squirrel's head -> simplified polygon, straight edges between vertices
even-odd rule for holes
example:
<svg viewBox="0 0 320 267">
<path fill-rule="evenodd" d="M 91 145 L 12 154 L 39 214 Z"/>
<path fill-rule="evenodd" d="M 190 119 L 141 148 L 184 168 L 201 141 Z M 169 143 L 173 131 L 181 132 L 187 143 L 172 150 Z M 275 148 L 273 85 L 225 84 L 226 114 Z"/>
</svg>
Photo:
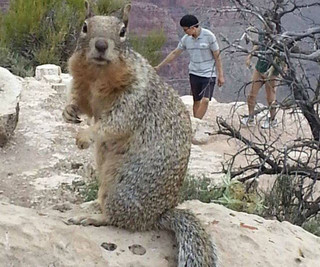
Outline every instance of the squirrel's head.
<svg viewBox="0 0 320 267">
<path fill-rule="evenodd" d="M 87 2 L 86 1 L 87 17 L 83 24 L 77 45 L 76 51 L 83 51 L 89 62 L 100 65 L 105 65 L 118 59 L 120 55 L 126 46 L 127 29 L 129 12 L 130 12 L 131 7 L 130 3 L 123 8 L 121 19 L 114 16 L 94 16 Z"/>
</svg>

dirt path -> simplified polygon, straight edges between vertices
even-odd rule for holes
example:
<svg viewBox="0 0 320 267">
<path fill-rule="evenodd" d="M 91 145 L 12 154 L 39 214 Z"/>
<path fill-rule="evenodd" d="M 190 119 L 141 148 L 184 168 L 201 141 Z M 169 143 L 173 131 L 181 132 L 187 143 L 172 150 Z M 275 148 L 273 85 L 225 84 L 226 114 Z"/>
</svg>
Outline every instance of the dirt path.
<svg viewBox="0 0 320 267">
<path fill-rule="evenodd" d="M 70 125 L 65 123 L 62 118 L 61 113 L 65 104 L 65 96 L 64 92 L 58 92 L 51 88 L 50 84 L 41 83 L 32 78 L 28 78 L 23 81 L 24 89 L 21 95 L 19 121 L 13 137 L 7 145 L 1 150 L 0 157 L 0 200 L 5 200 L 17 205 L 27 207 L 42 208 L 57 203 L 67 201 L 72 202 L 76 202 L 80 199 L 79 192 L 74 192 L 76 181 L 81 184 L 87 173 L 92 167 L 91 157 L 87 157 L 90 151 L 81 151 L 76 148 L 73 137 L 76 131 L 79 126 Z"/>
</svg>

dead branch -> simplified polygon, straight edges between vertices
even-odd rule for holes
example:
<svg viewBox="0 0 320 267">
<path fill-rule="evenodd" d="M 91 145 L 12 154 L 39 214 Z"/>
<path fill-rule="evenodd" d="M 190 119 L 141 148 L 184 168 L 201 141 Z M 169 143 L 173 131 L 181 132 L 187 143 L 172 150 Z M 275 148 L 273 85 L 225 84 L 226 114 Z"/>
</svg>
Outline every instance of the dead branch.
<svg viewBox="0 0 320 267">
<path fill-rule="evenodd" d="M 294 176 L 298 175 L 309 178 L 313 180 L 320 180 L 320 168 L 317 166 L 313 166 L 308 162 L 311 158 L 306 157 L 305 161 L 301 161 L 300 157 L 297 159 L 289 157 L 291 164 L 287 161 L 288 153 L 296 151 L 300 149 L 306 150 L 307 148 L 310 150 L 307 154 L 311 156 L 313 150 L 318 154 L 320 143 L 313 140 L 308 141 L 304 140 L 295 144 L 295 143 L 285 148 L 279 148 L 275 147 L 275 141 L 270 144 L 258 144 L 242 136 L 239 130 L 237 130 L 226 122 L 227 121 L 218 116 L 217 121 L 219 129 L 216 133 L 228 136 L 239 140 L 247 147 L 241 151 L 246 154 L 248 150 L 252 150 L 257 157 L 253 160 L 260 163 L 250 164 L 244 167 L 240 167 L 235 170 L 232 166 L 229 166 L 231 178 L 233 178 L 245 175 L 246 176 L 238 178 L 239 181 L 243 182 L 252 178 L 258 178 L 261 174 L 272 175 L 281 174 L 294 175 Z M 239 154 L 238 153 L 232 157 L 230 164 L 234 165 L 235 159 Z"/>
</svg>

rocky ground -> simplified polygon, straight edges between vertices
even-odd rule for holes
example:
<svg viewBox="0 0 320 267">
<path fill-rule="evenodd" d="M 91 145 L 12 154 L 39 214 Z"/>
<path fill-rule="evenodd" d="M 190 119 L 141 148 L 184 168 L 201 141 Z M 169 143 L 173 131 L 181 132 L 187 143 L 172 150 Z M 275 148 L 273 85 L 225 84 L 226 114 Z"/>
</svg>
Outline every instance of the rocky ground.
<svg viewBox="0 0 320 267">
<path fill-rule="evenodd" d="M 79 125 L 66 124 L 63 120 L 61 114 L 67 100 L 66 87 L 62 87 L 57 90 L 53 89 L 51 84 L 31 78 L 25 78 L 23 82 L 23 88 L 20 104 L 20 118 L 14 135 L 7 145 L 1 149 L 0 160 L 0 178 L 1 198 L 6 200 L 13 204 L 25 207 L 30 207 L 38 209 L 44 208 L 67 201 L 73 203 L 79 203 L 82 199 L 85 184 L 92 182 L 95 178 L 93 154 L 93 149 L 85 150 L 79 150 L 75 144 L 75 136 L 79 127 L 86 127 L 86 119 Z M 220 165 L 218 159 L 222 159 L 221 155 L 217 154 L 213 151 L 207 153 L 198 146 L 193 146 L 190 169 L 192 174 L 206 174 L 219 169 Z M 204 142 L 208 142 L 208 136 L 204 135 Z M 210 130 L 210 124 L 203 129 Z M 206 164 L 209 158 L 212 164 Z"/>
<path fill-rule="evenodd" d="M 63 106 L 66 100 L 65 92 L 58 92 L 52 88 L 50 84 L 38 81 L 33 78 L 28 78 L 23 81 L 23 89 L 20 104 L 20 115 L 19 122 L 13 137 L 7 145 L 1 149 L 0 161 L 0 165 L 3 166 L 0 171 L 0 187 L 2 191 L 1 197 L 13 204 L 25 207 L 42 208 L 64 201 L 76 202 L 78 198 L 77 193 L 71 192 L 77 181 L 81 182 L 84 178 L 90 176 L 90 168 L 92 168 L 92 157 L 88 156 L 89 151 L 81 151 L 76 149 L 73 137 L 78 126 L 71 126 L 63 122 L 61 115 Z M 65 185 L 66 188 L 62 190 Z"/>
</svg>

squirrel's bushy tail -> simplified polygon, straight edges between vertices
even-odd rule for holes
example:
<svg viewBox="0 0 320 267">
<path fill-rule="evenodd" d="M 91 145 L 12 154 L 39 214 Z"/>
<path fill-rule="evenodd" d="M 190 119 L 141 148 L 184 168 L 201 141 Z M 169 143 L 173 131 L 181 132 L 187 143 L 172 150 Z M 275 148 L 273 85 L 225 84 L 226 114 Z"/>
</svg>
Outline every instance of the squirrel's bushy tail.
<svg viewBox="0 0 320 267">
<path fill-rule="evenodd" d="M 199 220 L 189 211 L 177 209 L 173 209 L 164 213 L 159 220 L 159 229 L 170 230 L 174 232 L 177 240 L 179 250 L 178 263 L 178 267 L 218 267 L 218 258 L 216 252 L 216 248 L 209 235 L 205 231 Z"/>
</svg>

